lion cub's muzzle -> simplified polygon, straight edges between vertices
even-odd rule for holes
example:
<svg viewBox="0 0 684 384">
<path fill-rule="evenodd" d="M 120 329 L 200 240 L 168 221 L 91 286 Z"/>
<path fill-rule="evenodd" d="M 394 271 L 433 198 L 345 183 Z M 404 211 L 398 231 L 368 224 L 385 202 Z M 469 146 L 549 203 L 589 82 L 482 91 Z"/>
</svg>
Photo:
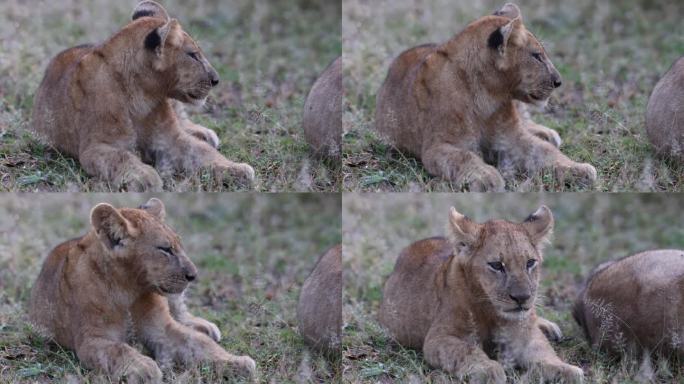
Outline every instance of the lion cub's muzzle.
<svg viewBox="0 0 684 384">
<path fill-rule="evenodd" d="M 198 272 L 196 266 L 185 256 L 178 256 L 178 266 L 172 271 L 160 282 L 156 285 L 161 294 L 177 294 L 183 292 L 187 287 L 190 282 L 196 280 Z"/>
</svg>

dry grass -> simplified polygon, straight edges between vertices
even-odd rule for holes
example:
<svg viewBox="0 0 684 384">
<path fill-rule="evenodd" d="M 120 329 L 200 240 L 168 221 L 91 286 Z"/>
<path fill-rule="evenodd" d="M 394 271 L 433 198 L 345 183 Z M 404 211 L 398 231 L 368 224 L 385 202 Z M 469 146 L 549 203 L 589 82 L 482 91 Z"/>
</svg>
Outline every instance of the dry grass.
<svg viewBox="0 0 684 384">
<path fill-rule="evenodd" d="M 614 0 L 610 1 L 518 0 L 525 23 L 544 43 L 552 60 L 564 78 L 564 85 L 554 93 L 548 108 L 533 114 L 535 121 L 557 130 L 564 141 L 561 150 L 575 160 L 593 164 L 598 170 L 600 180 L 594 189 L 601 191 L 681 191 L 684 183 L 684 166 L 656 157 L 646 137 L 644 125 L 645 107 L 652 88 L 674 61 L 684 53 L 684 35 L 677 33 L 684 10 L 682 3 L 665 0 Z M 474 20 L 499 8 L 506 1 L 496 0 L 463 1 L 435 0 L 345 0 L 343 8 L 343 39 L 346 103 L 343 119 L 345 130 L 343 167 L 344 191 L 452 191 L 458 187 L 427 175 L 419 160 L 402 154 L 380 140 L 373 130 L 376 92 L 382 83 L 393 58 L 407 48 L 427 42 L 444 42 Z M 513 191 L 574 191 L 578 187 L 557 186 L 547 174 L 507 180 L 507 189 Z"/>
<path fill-rule="evenodd" d="M 168 10 L 200 44 L 223 80 L 211 94 L 208 105 L 193 115 L 193 120 L 215 130 L 221 139 L 220 151 L 230 159 L 251 164 L 257 173 L 256 191 L 339 191 L 340 165 L 310 158 L 301 127 L 301 118 L 305 97 L 319 73 L 340 54 L 341 8 L 339 1 L 331 0 L 320 2 L 298 0 L 290 2 L 234 0 L 227 1 L 205 0 L 167 0 L 162 2 Z M 7 0 L 0 3 L 0 190 L 21 191 L 111 191 L 109 186 L 86 175 L 77 162 L 38 142 L 28 131 L 34 94 L 50 58 L 67 47 L 90 42 L 101 42 L 127 23 L 136 1 L 76 0 L 38 1 Z M 213 189 L 206 174 L 165 179 L 165 189 L 173 191 L 193 191 Z"/>
<path fill-rule="evenodd" d="M 168 223 L 182 235 L 186 252 L 199 268 L 199 281 L 188 288 L 189 307 L 192 312 L 216 323 L 223 334 L 221 345 L 228 350 L 253 356 L 261 373 L 261 382 L 331 382 L 340 365 L 330 364 L 322 357 L 309 351 L 297 333 L 295 310 L 300 287 L 322 251 L 340 242 L 340 197 L 332 194 L 303 195 L 188 194 L 158 195 L 166 203 Z M 73 353 L 62 349 L 39 336 L 28 323 L 26 309 L 31 287 L 49 250 L 63 241 L 85 233 L 90 209 L 98 202 L 109 202 L 117 206 L 136 206 L 148 200 L 151 195 L 58 194 L 24 195 L 4 195 L 0 202 L 0 383 L 99 382 L 94 374 L 80 366 Z M 193 383 L 209 379 L 206 371 L 193 370 L 186 372 L 169 372 L 167 382 Z"/>
<path fill-rule="evenodd" d="M 431 369 L 423 360 L 420 352 L 405 349 L 393 342 L 376 320 L 384 282 L 393 269 L 396 258 L 402 248 L 419 239 L 444 234 L 449 206 L 453 206 L 478 222 L 496 218 L 520 221 L 544 203 L 550 207 L 556 219 L 555 236 L 546 250 L 539 293 L 543 299 L 540 311 L 543 316 L 559 324 L 566 338 L 554 347 L 564 360 L 582 367 L 590 383 L 630 383 L 639 368 L 635 361 L 616 362 L 589 348 L 570 313 L 579 285 L 591 269 L 600 262 L 645 250 L 661 248 L 684 248 L 684 220 L 681 215 L 684 205 L 684 198 L 675 194 L 586 194 L 576 193 L 554 194 L 406 194 L 388 194 L 381 198 L 367 194 L 347 194 L 343 203 L 343 238 L 345 275 L 354 277 L 345 279 L 343 357 L 345 382 L 407 383 L 436 383 L 457 382 L 441 371 Z M 657 366 L 660 382 L 684 382 L 683 372 L 663 361 Z"/>
</svg>

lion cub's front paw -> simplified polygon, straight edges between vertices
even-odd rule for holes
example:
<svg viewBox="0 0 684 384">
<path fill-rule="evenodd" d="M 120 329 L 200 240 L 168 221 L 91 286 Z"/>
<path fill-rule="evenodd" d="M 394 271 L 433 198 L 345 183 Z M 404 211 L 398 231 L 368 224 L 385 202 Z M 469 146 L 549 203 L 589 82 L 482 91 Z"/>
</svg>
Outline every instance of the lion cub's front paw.
<svg viewBox="0 0 684 384">
<path fill-rule="evenodd" d="M 221 338 L 221 334 L 219 328 L 213 323 L 207 320 L 198 317 L 194 317 L 193 319 L 188 321 L 186 325 L 190 327 L 199 332 L 203 333 L 207 335 L 215 341 L 219 342 Z"/>
<path fill-rule="evenodd" d="M 545 128 L 534 133 L 534 135 L 541 139 L 550 143 L 557 148 L 561 147 L 562 141 L 559 134 L 554 130 L 549 128 L 543 127 Z"/>
<path fill-rule="evenodd" d="M 163 181 L 157 172 L 153 167 L 143 164 L 144 165 L 129 169 L 125 172 L 121 178 L 120 184 L 124 185 L 129 192 L 160 191 L 163 186 Z"/>
<path fill-rule="evenodd" d="M 569 181 L 584 187 L 590 187 L 594 185 L 597 179 L 597 171 L 593 166 L 587 163 L 575 163 L 570 166 L 560 166 L 556 168 L 556 179 L 561 182 Z"/>
<path fill-rule="evenodd" d="M 491 166 L 487 166 L 471 171 L 466 177 L 464 181 L 469 187 L 469 191 L 474 192 L 496 192 L 503 191 L 505 186 L 505 181 L 497 169 Z"/>
<path fill-rule="evenodd" d="M 211 129 L 205 127 L 197 126 L 198 130 L 192 133 L 192 135 L 201 140 L 206 142 L 216 149 L 220 146 L 220 141 L 216 133 Z"/>
<path fill-rule="evenodd" d="M 544 318 L 539 317 L 537 320 L 537 325 L 542 332 L 546 337 L 549 341 L 557 342 L 561 341 L 563 335 L 558 325 L 555 323 Z"/>
<path fill-rule="evenodd" d="M 133 360 L 124 367 L 121 375 L 126 377 L 127 383 L 132 384 L 155 383 L 162 383 L 162 373 L 155 361 L 148 357 L 144 356 L 141 356 Z"/>
<path fill-rule="evenodd" d="M 252 186 L 255 178 L 255 173 L 253 168 L 249 165 L 245 163 L 233 163 L 229 165 L 222 164 L 214 165 L 212 168 L 214 172 L 214 178 L 222 183 L 229 182 L 235 182 L 244 186 Z"/>
<path fill-rule="evenodd" d="M 547 365 L 543 367 L 544 377 L 547 380 L 558 380 L 565 384 L 581 384 L 584 379 L 584 374 L 582 369 L 578 367 L 568 364 L 561 363 L 557 364 Z"/>
<path fill-rule="evenodd" d="M 256 363 L 251 357 L 245 355 L 243 356 L 231 356 L 229 358 L 225 358 L 214 362 L 217 372 L 224 376 L 235 377 L 241 377 L 250 379 L 255 381 L 257 376 Z"/>
<path fill-rule="evenodd" d="M 479 363 L 472 368 L 467 374 L 470 384 L 506 384 L 506 379 L 505 370 L 501 364 L 495 361 L 489 361 L 485 362 Z"/>
</svg>

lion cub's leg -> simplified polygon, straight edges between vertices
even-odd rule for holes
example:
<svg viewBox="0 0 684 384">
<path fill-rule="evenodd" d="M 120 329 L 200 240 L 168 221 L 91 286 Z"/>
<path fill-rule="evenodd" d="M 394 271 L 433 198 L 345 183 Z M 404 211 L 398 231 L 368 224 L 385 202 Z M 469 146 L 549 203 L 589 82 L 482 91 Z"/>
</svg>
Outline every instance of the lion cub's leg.
<svg viewBox="0 0 684 384">
<path fill-rule="evenodd" d="M 194 123 L 189 120 L 185 119 L 180 121 L 180 123 L 185 131 L 191 135 L 210 144 L 213 148 L 218 148 L 220 143 L 219 139 L 216 133 L 212 130 L 203 126 Z"/>
<path fill-rule="evenodd" d="M 585 186 L 593 185 L 597 177 L 596 169 L 591 164 L 574 162 L 553 145 L 533 135 L 525 129 L 516 129 L 498 138 L 495 147 L 499 151 L 504 162 L 511 162 L 517 167 L 530 173 L 534 173 L 543 168 L 552 168 L 558 181 L 562 183 L 566 181 L 573 181 Z"/>
<path fill-rule="evenodd" d="M 525 347 L 520 349 L 520 354 L 516 359 L 519 365 L 528 369 L 530 374 L 540 374 L 544 380 L 559 380 L 567 384 L 578 384 L 583 382 L 583 372 L 581 368 L 565 363 L 559 359 L 549 342 L 540 329 L 533 327 L 531 331 L 530 339 Z"/>
<path fill-rule="evenodd" d="M 170 312 L 173 318 L 182 324 L 205 334 L 212 338 L 216 342 L 220 341 L 221 335 L 219 328 L 213 323 L 199 317 L 192 315 L 188 310 L 184 300 L 184 294 L 183 293 L 176 295 L 171 295 L 167 296 Z"/>
<path fill-rule="evenodd" d="M 139 352 L 127 344 L 95 336 L 90 337 L 86 336 L 84 342 L 76 348 L 76 352 L 79 359 L 86 367 L 100 371 L 114 378 L 117 383 L 119 378 L 125 377 L 128 383 L 136 384 L 151 383 L 161 383 L 162 379 L 162 373 L 155 361 Z"/>
<path fill-rule="evenodd" d="M 84 149 L 79 155 L 79 161 L 86 172 L 90 175 L 98 177 L 110 183 L 117 189 L 125 185 L 129 191 L 162 190 L 163 183 L 157 171 L 152 167 L 144 163 L 134 154 L 130 151 L 106 144 L 95 144 Z"/>
<path fill-rule="evenodd" d="M 131 308 L 131 313 L 136 333 L 141 340 L 153 353 L 157 361 L 163 366 L 169 366 L 174 361 L 186 366 L 191 366 L 204 363 L 210 363 L 218 374 L 233 374 L 250 377 L 254 377 L 256 370 L 256 363 L 248 356 L 238 356 L 230 354 L 205 334 L 183 325 L 172 318 L 166 297 L 155 294 L 148 294 L 138 299 Z"/>
<path fill-rule="evenodd" d="M 174 111 L 182 128 L 191 135 L 210 144 L 215 148 L 218 148 L 220 142 L 216 133 L 210 129 L 194 123 L 190 119 L 185 109 L 185 105 L 180 102 L 175 100 L 171 100 Z"/>
<path fill-rule="evenodd" d="M 483 159 L 474 152 L 462 149 L 450 144 L 443 143 L 429 147 L 423 151 L 421 158 L 425 168 L 432 175 L 439 176 L 462 186 L 468 184 L 470 191 L 500 191 L 504 189 L 505 183 L 501 175 L 497 169 L 485 163 Z"/>
<path fill-rule="evenodd" d="M 164 150 L 157 153 L 157 163 L 163 167 L 169 165 L 175 169 L 187 172 L 194 173 L 202 169 L 210 169 L 216 181 L 221 183 L 233 181 L 246 185 L 251 185 L 255 177 L 253 168 L 247 164 L 233 162 L 227 159 L 208 143 L 189 134 L 181 129 L 178 129 L 169 136 L 159 137 L 153 145 L 158 147 L 163 146 Z"/>
<path fill-rule="evenodd" d="M 561 147 L 562 142 L 559 134 L 554 130 L 544 126 L 535 123 L 530 120 L 524 121 L 524 123 L 527 130 L 533 135 L 539 138 L 552 144 L 557 148 Z"/>
<path fill-rule="evenodd" d="M 483 384 L 488 383 L 503 384 L 507 381 L 504 369 L 500 363 L 489 358 L 482 349 L 471 341 L 451 335 L 446 335 L 440 327 L 433 327 L 428 333 L 424 342 L 423 350 L 426 361 L 432 366 L 446 371 L 460 379 L 469 378 L 469 383 L 476 384 Z"/>
<path fill-rule="evenodd" d="M 537 320 L 537 326 L 547 338 L 550 341 L 557 342 L 561 341 L 563 335 L 561 331 L 559 326 L 555 323 L 551 321 L 544 318 L 538 317 Z"/>
</svg>

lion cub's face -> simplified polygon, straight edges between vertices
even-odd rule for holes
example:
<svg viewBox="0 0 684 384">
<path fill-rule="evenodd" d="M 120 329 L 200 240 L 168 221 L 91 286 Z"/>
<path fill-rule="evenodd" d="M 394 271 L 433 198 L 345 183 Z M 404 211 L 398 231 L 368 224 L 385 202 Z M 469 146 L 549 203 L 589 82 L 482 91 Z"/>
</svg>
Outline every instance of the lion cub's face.
<svg viewBox="0 0 684 384">
<path fill-rule="evenodd" d="M 550 209 L 542 207 L 520 224 L 503 221 L 492 221 L 482 224 L 475 223 L 452 209 L 450 221 L 451 237 L 456 249 L 457 260 L 465 267 L 469 288 L 474 290 L 473 294 L 479 302 L 488 302 L 498 316 L 509 319 L 526 317 L 534 306 L 539 281 L 540 265 L 542 260 L 541 245 L 552 230 L 553 220 Z"/>
<path fill-rule="evenodd" d="M 161 294 L 169 294 L 180 293 L 187 287 L 188 283 L 196 278 L 197 270 L 195 266 L 186 255 L 178 235 L 164 223 L 164 207 L 161 201 L 153 198 L 139 209 L 117 209 L 107 204 L 99 204 L 92 210 L 91 221 L 99 239 L 102 241 L 106 255 L 111 260 L 110 264 L 121 272 L 130 276 L 132 285 L 146 291 L 155 291 Z"/>
<path fill-rule="evenodd" d="M 158 75 L 156 81 L 162 85 L 169 96 L 182 102 L 197 105 L 203 104 L 210 90 L 220 82 L 218 74 L 208 61 L 196 42 L 183 30 L 179 22 L 175 19 L 170 19 L 166 11 L 158 3 L 151 1 L 144 1 L 139 4 L 134 11 L 132 19 L 148 18 L 155 19 L 156 23 L 149 23 L 155 27 L 145 36 L 144 43 L 147 59 L 146 61 Z"/>
<path fill-rule="evenodd" d="M 513 97 L 523 102 L 539 105 L 545 105 L 553 90 L 561 86 L 562 82 L 561 76 L 547 55 L 545 49 L 535 36 L 524 27 L 519 8 L 512 4 L 507 4 L 493 15 L 505 18 L 497 23 L 506 23 L 496 30 L 489 36 L 488 42 L 489 52 L 495 56 L 495 67 L 507 82 L 512 85 Z"/>
</svg>

